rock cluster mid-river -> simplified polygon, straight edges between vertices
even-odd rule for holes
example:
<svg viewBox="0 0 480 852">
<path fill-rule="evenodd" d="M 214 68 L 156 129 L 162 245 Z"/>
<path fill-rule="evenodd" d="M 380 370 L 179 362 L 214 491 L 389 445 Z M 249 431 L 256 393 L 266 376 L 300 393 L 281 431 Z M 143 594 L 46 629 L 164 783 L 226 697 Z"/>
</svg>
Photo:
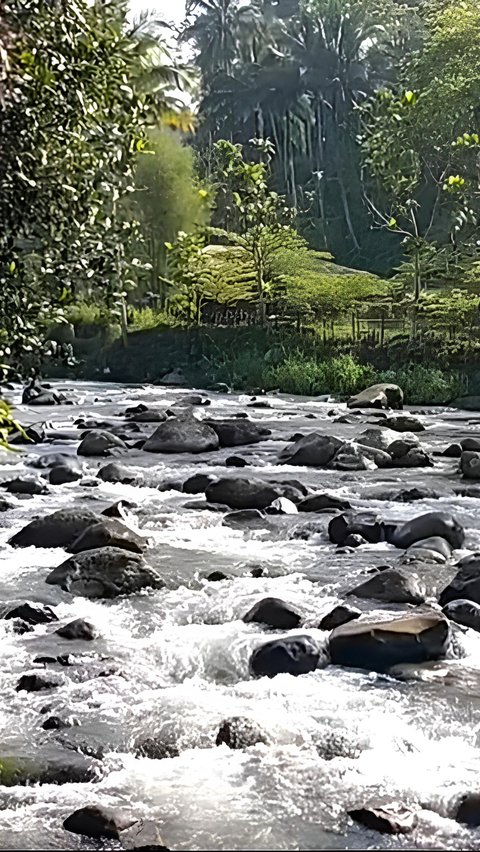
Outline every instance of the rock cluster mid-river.
<svg viewBox="0 0 480 852">
<path fill-rule="evenodd" d="M 77 809 L 93 804 L 157 824 L 165 845 L 171 850 L 476 849 L 480 844 L 480 831 L 455 820 L 461 796 L 480 791 L 480 632 L 451 624 L 451 641 L 445 659 L 378 672 L 324 661 L 330 633 L 318 626 L 338 603 L 382 619 L 394 614 L 441 613 L 437 597 L 457 573 L 454 563 L 480 548 L 480 486 L 460 476 L 458 458 L 440 455 L 448 445 L 478 435 L 480 417 L 447 409 L 412 412 L 425 428 L 415 439 L 434 464 L 417 467 L 379 467 L 373 460 L 366 470 L 297 464 L 283 453 L 293 437 L 316 432 L 348 444 L 367 430 L 384 431 L 377 412 L 345 417 L 345 406 L 301 398 L 268 395 L 253 402 L 247 395 L 77 382 L 57 385 L 75 404 L 34 407 L 21 404 L 21 387 L 7 394 L 23 424 L 43 424 L 47 440 L 1 454 L 0 482 L 35 479 L 41 488 L 11 484 L 0 495 L 0 695 L 0 765 L 25 766 L 27 783 L 0 784 L 0 849 L 123 849 L 122 840 L 91 840 L 65 830 L 62 822 Z M 122 500 L 119 521 L 149 539 L 142 559 L 160 583 L 106 593 L 99 579 L 77 572 L 53 584 L 50 573 L 72 556 L 71 547 L 15 546 L 10 541 L 30 522 L 59 510 L 102 512 Z M 405 550 L 383 541 L 368 543 L 355 537 L 340 547 L 329 539 L 328 524 L 342 508 L 298 512 L 299 501 L 319 492 L 392 525 L 432 511 L 450 513 L 465 531 L 465 542 L 443 558 L 406 561 Z M 207 449 L 197 453 L 148 452 L 140 447 L 159 425 L 125 410 L 140 405 L 157 412 L 185 413 L 197 393 L 211 402 L 193 406 L 189 415 L 200 419 L 250 421 L 271 431 L 256 443 L 209 448 L 209 431 L 200 435 Z M 299 676 L 255 677 L 251 667 L 252 652 L 267 642 L 288 636 L 308 636 L 318 650 L 319 667 Z M 216 482 L 224 477 L 283 484 L 278 510 L 234 511 L 204 497 L 223 493 Z M 393 603 L 345 595 L 386 564 L 411 573 L 422 593 L 420 602 Z M 409 835 L 392 836 L 367 829 L 347 815 L 351 810 L 394 802 L 415 811 L 416 823 Z M 298 616 L 298 626 L 279 630 L 243 618 L 259 600 L 281 598 Z M 121 435 L 109 456 L 77 454 L 81 438 L 92 426 Z M 254 735 L 244 749 L 215 743 L 224 721 L 241 718 Z M 94 628 L 90 637 L 66 638 L 60 628 L 82 618 Z M 112 461 L 128 470 L 103 475 L 123 482 L 106 481 L 96 473 Z M 26 603 L 51 615 L 38 624 L 22 607 Z M 64 475 L 50 476 L 52 454 L 60 454 Z M 195 481 L 185 493 L 183 484 L 197 473 L 211 478 Z"/>
</svg>

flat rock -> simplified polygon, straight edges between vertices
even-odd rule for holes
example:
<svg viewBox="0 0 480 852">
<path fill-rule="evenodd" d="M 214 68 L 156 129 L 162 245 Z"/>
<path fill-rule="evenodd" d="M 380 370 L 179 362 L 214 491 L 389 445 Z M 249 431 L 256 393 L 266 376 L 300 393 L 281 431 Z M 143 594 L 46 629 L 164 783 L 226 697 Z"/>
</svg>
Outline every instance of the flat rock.
<svg viewBox="0 0 480 852">
<path fill-rule="evenodd" d="M 335 665 L 365 669 L 369 671 L 385 672 L 394 666 L 404 663 L 414 664 L 443 659 L 448 648 L 450 633 L 448 621 L 442 614 L 433 611 L 414 614 L 402 615 L 384 620 L 376 620 L 371 618 L 352 621 L 337 628 L 332 632 L 329 642 L 330 661 Z"/>
<path fill-rule="evenodd" d="M 8 542 L 15 547 L 60 547 L 64 548 L 70 546 L 87 527 L 101 520 L 100 516 L 88 509 L 63 509 L 44 517 L 34 520 L 12 537 Z"/>
<path fill-rule="evenodd" d="M 239 477 L 235 478 L 222 478 L 210 484 L 206 489 L 206 498 L 209 503 L 219 503 L 233 509 L 265 509 L 276 499 L 282 496 L 285 489 L 278 485 L 273 485 L 263 481 Z"/>
<path fill-rule="evenodd" d="M 413 415 L 403 414 L 392 416 L 385 419 L 384 423 L 387 428 L 391 430 L 403 433 L 406 432 L 412 432 L 416 433 L 425 431 L 425 427 L 421 420 Z"/>
<path fill-rule="evenodd" d="M 257 602 L 246 614 L 243 618 L 244 623 L 260 623 L 275 629 L 289 630 L 298 627 L 301 621 L 301 617 L 295 609 L 281 599 L 273 597 L 268 597 Z"/>
<path fill-rule="evenodd" d="M 338 498 L 335 496 L 328 493 L 317 493 L 305 498 L 301 500 L 297 507 L 299 512 L 313 512 L 336 511 L 344 511 L 350 509 L 351 507 L 350 503 L 346 500 Z"/>
<path fill-rule="evenodd" d="M 302 437 L 294 443 L 283 450 L 280 455 L 279 460 L 282 464 L 296 465 L 301 466 L 323 467 L 329 464 L 332 460 L 342 444 L 338 439 L 316 433 L 312 433 Z"/>
<path fill-rule="evenodd" d="M 116 547 L 105 547 L 84 551 L 73 556 L 54 569 L 47 577 L 46 582 L 51 585 L 58 585 L 65 591 L 88 598 L 114 598 L 120 595 L 132 594 L 147 588 L 160 588 L 164 585 L 160 576 L 148 566 L 140 555 Z"/>
<path fill-rule="evenodd" d="M 130 828 L 121 832 L 121 841 L 123 850 L 144 850 L 144 852 L 169 852 L 168 848 L 164 843 L 158 826 L 153 822 L 143 820 L 139 820 Z"/>
<path fill-rule="evenodd" d="M 213 451 L 219 448 L 219 441 L 217 433 L 206 423 L 200 421 L 193 417 L 186 416 L 170 419 L 159 425 L 153 434 L 143 445 L 143 450 L 147 452 L 170 453 L 190 453 L 194 454 Z"/>
</svg>

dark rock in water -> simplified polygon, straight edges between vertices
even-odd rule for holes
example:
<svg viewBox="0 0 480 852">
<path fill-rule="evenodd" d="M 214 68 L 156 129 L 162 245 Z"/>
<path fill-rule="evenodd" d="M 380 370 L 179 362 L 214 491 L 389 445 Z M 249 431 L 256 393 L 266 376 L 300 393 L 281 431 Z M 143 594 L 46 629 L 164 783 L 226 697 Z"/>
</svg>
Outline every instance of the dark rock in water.
<svg viewBox="0 0 480 852">
<path fill-rule="evenodd" d="M 480 439 L 475 437 L 468 437 L 461 440 L 460 443 L 463 451 L 467 451 L 480 452 Z"/>
<path fill-rule="evenodd" d="M 91 623 L 80 618 L 72 621 L 56 630 L 55 633 L 61 637 L 70 640 L 85 640 L 90 641 L 95 639 L 97 635 L 95 628 Z"/>
<path fill-rule="evenodd" d="M 34 625 L 54 622 L 58 621 L 58 617 L 50 607 L 39 604 L 35 605 L 26 602 L 7 612 L 4 617 L 6 619 L 21 619 L 28 624 Z"/>
<path fill-rule="evenodd" d="M 450 445 L 443 451 L 442 455 L 446 457 L 453 458 L 460 458 L 462 454 L 462 447 L 459 443 L 455 443 Z"/>
<path fill-rule="evenodd" d="M 36 495 L 48 494 L 49 490 L 45 484 L 34 479 L 29 479 L 18 478 L 1 483 L 1 487 L 9 493 L 15 494 Z"/>
<path fill-rule="evenodd" d="M 58 760 L 45 759 L 41 757 L 29 758 L 4 756 L 0 757 L 0 786 L 11 787 L 19 785 L 44 784 L 88 783 L 99 779 L 99 767 L 80 755 L 72 755 L 67 758 Z"/>
<path fill-rule="evenodd" d="M 104 517 L 100 522 L 91 525 L 79 535 L 77 539 L 68 547 L 69 552 L 74 553 L 105 547 L 121 548 L 136 553 L 141 553 L 147 548 L 147 539 L 141 536 L 133 530 L 123 524 L 119 519 Z"/>
<path fill-rule="evenodd" d="M 410 468 L 433 467 L 433 461 L 423 449 L 417 446 L 412 446 L 408 447 L 404 441 L 396 441 L 387 449 L 392 456 L 392 461 L 389 467 L 406 468 Z M 403 452 L 404 448 L 407 451 Z"/>
<path fill-rule="evenodd" d="M 73 812 L 63 823 L 64 829 L 73 833 L 93 838 L 120 839 L 121 832 L 127 830 L 136 822 L 133 818 L 119 812 L 99 806 L 89 805 Z"/>
<path fill-rule="evenodd" d="M 425 594 L 414 577 L 395 568 L 389 568 L 376 574 L 347 593 L 346 595 L 392 603 L 403 603 L 420 604 L 425 602 Z"/>
<path fill-rule="evenodd" d="M 443 608 L 443 612 L 445 616 L 456 623 L 470 628 L 480 633 L 480 605 L 471 601 L 464 599 L 456 599 L 447 604 Z"/>
<path fill-rule="evenodd" d="M 151 409 L 141 404 L 138 406 L 126 409 L 125 414 L 127 417 L 129 422 L 139 422 L 146 423 L 157 422 L 155 423 L 163 422 L 168 418 L 165 411 L 155 409 Z"/>
<path fill-rule="evenodd" d="M 424 488 L 413 487 L 409 489 L 403 489 L 395 494 L 391 498 L 393 501 L 406 503 L 429 499 L 437 499 L 439 495 L 431 489 Z"/>
<path fill-rule="evenodd" d="M 26 547 L 30 546 L 43 547 L 69 547 L 87 527 L 100 520 L 100 516 L 89 509 L 78 509 L 63 509 L 33 521 L 12 537 L 9 542 L 13 546 Z"/>
<path fill-rule="evenodd" d="M 208 487 L 215 479 L 212 475 L 204 474 L 195 474 L 184 482 L 182 488 L 183 493 L 192 494 L 204 493 Z"/>
<path fill-rule="evenodd" d="M 255 401 L 248 403 L 247 406 L 248 408 L 265 409 L 270 409 L 273 407 L 271 402 L 270 402 L 266 400 L 255 400 Z"/>
<path fill-rule="evenodd" d="M 258 480 L 242 478 L 222 478 L 208 485 L 205 493 L 208 502 L 222 504 L 234 509 L 264 509 L 268 506 L 278 497 L 283 496 L 284 488 Z"/>
<path fill-rule="evenodd" d="M 18 635 L 22 635 L 28 632 L 31 632 L 35 629 L 29 624 L 20 619 L 14 619 L 12 622 L 13 632 Z"/>
<path fill-rule="evenodd" d="M 32 426 L 27 426 L 23 428 L 23 433 L 18 431 L 13 433 L 9 436 L 9 443 L 16 445 L 29 445 L 32 443 L 39 444 L 45 441 L 45 430 L 42 428 L 36 428 Z"/>
<path fill-rule="evenodd" d="M 266 513 L 258 509 L 244 509 L 230 512 L 225 515 L 222 522 L 222 525 L 227 526 L 235 526 L 238 524 L 243 524 L 258 521 L 264 521 L 266 518 Z"/>
<path fill-rule="evenodd" d="M 368 543 L 364 537 L 357 533 L 350 533 L 346 538 L 343 544 L 344 547 L 354 548 L 354 549 Z"/>
<path fill-rule="evenodd" d="M 297 611 L 279 598 L 269 597 L 261 600 L 254 605 L 246 614 L 243 618 L 244 623 L 258 623 L 266 625 L 275 629 L 281 629 L 288 630 L 297 628 L 301 621 L 301 617 Z"/>
<path fill-rule="evenodd" d="M 174 407 L 200 406 L 207 406 L 211 405 L 211 400 L 198 394 L 188 394 L 176 401 L 175 400 Z"/>
<path fill-rule="evenodd" d="M 351 507 L 350 503 L 335 496 L 327 493 L 318 493 L 305 498 L 297 506 L 299 512 L 314 512 L 333 511 L 337 510 L 344 511 L 350 509 Z"/>
<path fill-rule="evenodd" d="M 330 732 L 319 738 L 315 737 L 314 744 L 320 758 L 324 760 L 328 761 L 338 758 L 357 759 L 360 755 L 362 751 L 358 742 L 357 742 L 347 735 L 334 731 Z"/>
<path fill-rule="evenodd" d="M 400 548 L 408 548 L 416 542 L 424 539 L 438 536 L 447 540 L 454 549 L 462 548 L 465 537 L 463 528 L 452 515 L 441 512 L 432 512 L 421 515 L 402 525 L 398 526 L 391 539 L 391 543 Z"/>
<path fill-rule="evenodd" d="M 41 725 L 42 729 L 47 730 L 59 730 L 68 728 L 72 727 L 72 723 L 67 720 L 61 718 L 57 716 L 50 716 Z"/>
<path fill-rule="evenodd" d="M 271 435 L 271 430 L 247 419 L 243 420 L 233 419 L 231 420 L 211 420 L 207 421 L 209 426 L 217 433 L 220 447 L 230 447 L 253 444 L 264 440 Z"/>
<path fill-rule="evenodd" d="M 266 508 L 266 514 L 273 515 L 288 515 L 297 514 L 298 512 L 297 506 L 292 501 L 285 497 L 278 497 Z"/>
<path fill-rule="evenodd" d="M 332 630 L 340 626 L 358 618 L 361 616 L 361 611 L 355 608 L 344 605 L 337 605 L 333 610 L 323 617 L 318 627 L 322 630 Z"/>
<path fill-rule="evenodd" d="M 250 574 L 253 578 L 259 578 L 267 575 L 269 573 L 261 566 L 256 566 L 251 569 Z"/>
<path fill-rule="evenodd" d="M 384 672 L 396 665 L 403 663 L 421 663 L 433 660 L 443 659 L 447 651 L 450 635 L 448 622 L 441 614 L 432 611 L 398 616 L 384 621 L 369 619 L 353 621 L 337 628 L 332 632 L 329 642 L 330 661 L 335 665 L 365 669 L 369 671 Z"/>
<path fill-rule="evenodd" d="M 460 600 L 467 600 L 475 603 L 480 604 L 480 553 L 476 553 L 466 556 L 457 563 L 458 570 L 456 575 L 440 594 L 439 602 L 442 607 L 453 601 Z"/>
<path fill-rule="evenodd" d="M 403 408 L 404 395 L 400 387 L 394 384 L 376 384 L 366 389 L 348 400 L 347 407 L 351 409 L 358 408 L 378 408 L 385 409 L 389 408 L 399 410 Z"/>
<path fill-rule="evenodd" d="M 416 416 L 405 414 L 401 414 L 385 418 L 384 423 L 385 427 L 401 433 L 406 432 L 412 432 L 416 433 L 425 431 L 425 427 L 421 421 Z"/>
<path fill-rule="evenodd" d="M 450 544 L 444 539 L 438 536 L 435 536 L 415 542 L 408 550 L 407 550 L 402 561 L 405 565 L 409 560 L 416 561 L 420 559 L 424 559 L 443 563 L 450 559 L 452 551 Z"/>
<path fill-rule="evenodd" d="M 160 576 L 148 566 L 140 555 L 116 547 L 104 547 L 97 549 L 84 551 L 65 561 L 48 575 L 46 582 L 51 585 L 58 585 L 65 591 L 89 598 L 112 598 L 122 595 L 135 593 L 145 588 L 161 588 L 164 584 Z"/>
<path fill-rule="evenodd" d="M 233 467 L 242 468 L 248 466 L 248 462 L 244 458 L 237 456 L 229 456 L 225 461 L 225 465 L 228 467 Z"/>
<path fill-rule="evenodd" d="M 1 497 L 0 498 L 0 512 L 4 512 L 9 510 L 13 508 L 13 504 L 5 498 Z"/>
<path fill-rule="evenodd" d="M 60 485 L 76 481 L 82 478 L 82 472 L 76 467 L 70 464 L 64 464 L 51 467 L 49 475 L 49 482 L 53 485 Z"/>
<path fill-rule="evenodd" d="M 281 673 L 285 673 L 298 676 L 315 670 L 320 662 L 320 648 L 310 636 L 295 636 L 271 641 L 255 649 L 250 658 L 250 669 L 253 675 L 261 677 L 262 676 L 273 677 Z"/>
<path fill-rule="evenodd" d="M 55 678 L 50 675 L 42 674 L 28 674 L 20 676 L 16 686 L 16 691 L 18 692 L 22 691 L 33 692 L 55 688 L 59 686 L 61 682 L 58 678 Z"/>
<path fill-rule="evenodd" d="M 344 546 L 349 535 L 359 535 L 369 543 L 377 543 L 387 540 L 388 528 L 371 516 L 365 516 L 349 513 L 347 514 L 338 515 L 331 520 L 328 527 L 328 533 L 331 542 L 340 546 Z"/>
<path fill-rule="evenodd" d="M 120 438 L 108 431 L 94 429 L 86 435 L 81 442 L 77 450 L 77 455 L 90 456 L 103 456 L 111 454 L 113 450 L 126 449 L 126 444 Z"/>
<path fill-rule="evenodd" d="M 111 462 L 99 469 L 97 476 L 101 479 L 106 482 L 126 484 L 130 484 L 136 481 L 138 475 L 136 471 L 124 465 L 115 462 Z"/>
<path fill-rule="evenodd" d="M 225 580 L 232 579 L 223 572 L 221 571 L 214 571 L 205 577 L 206 580 L 212 582 L 219 582 Z"/>
<path fill-rule="evenodd" d="M 280 455 L 279 460 L 282 464 L 286 464 L 302 466 L 324 467 L 329 464 L 342 444 L 337 438 L 327 436 L 316 433 L 312 433 L 301 438 L 292 445 L 285 448 Z"/>
<path fill-rule="evenodd" d="M 171 419 L 159 425 L 153 434 L 144 444 L 143 450 L 147 452 L 172 453 L 190 453 L 194 454 L 213 451 L 219 448 L 219 442 L 217 434 L 209 425 L 192 417 L 185 416 Z"/>
<path fill-rule="evenodd" d="M 480 826 L 480 792 L 476 792 L 463 795 L 458 806 L 455 818 L 458 822 L 472 827 L 476 827 Z"/>
<path fill-rule="evenodd" d="M 122 832 L 121 836 L 122 848 L 125 850 L 133 850 L 133 852 L 165 852 L 169 852 L 168 846 L 164 845 L 158 826 L 154 822 L 139 820 L 129 829 Z"/>
<path fill-rule="evenodd" d="M 145 757 L 149 759 L 161 760 L 178 757 L 180 752 L 176 743 L 170 742 L 159 736 L 157 737 L 150 737 L 140 741 L 135 746 L 135 754 L 140 757 Z"/>
<path fill-rule="evenodd" d="M 412 810 L 401 805 L 395 804 L 396 805 L 383 806 L 376 808 L 369 807 L 348 811 L 349 816 L 355 821 L 360 823 L 367 828 L 382 833 L 395 835 L 400 834 L 406 834 L 412 831 L 415 827 L 418 820 L 417 813 Z"/>
<path fill-rule="evenodd" d="M 126 519 L 129 510 L 134 508 L 138 505 L 134 502 L 123 500 L 119 500 L 102 511 L 101 515 L 114 518 Z"/>
<path fill-rule="evenodd" d="M 233 749 L 242 749 L 251 747 L 260 744 L 269 744 L 269 738 L 259 725 L 250 719 L 242 717 L 233 717 L 222 722 L 215 741 L 217 746 L 224 744 Z"/>
<path fill-rule="evenodd" d="M 480 452 L 468 451 L 463 451 L 461 455 L 460 464 L 460 470 L 464 477 L 468 479 L 480 479 Z"/>
</svg>

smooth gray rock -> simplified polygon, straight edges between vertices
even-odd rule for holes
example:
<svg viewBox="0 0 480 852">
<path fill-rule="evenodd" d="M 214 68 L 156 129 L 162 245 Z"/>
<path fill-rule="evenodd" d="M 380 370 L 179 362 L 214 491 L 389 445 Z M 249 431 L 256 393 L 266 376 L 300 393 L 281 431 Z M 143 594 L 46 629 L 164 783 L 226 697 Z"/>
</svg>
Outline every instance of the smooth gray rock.
<svg viewBox="0 0 480 852">
<path fill-rule="evenodd" d="M 425 601 L 425 592 L 420 586 L 417 579 L 409 574 L 396 568 L 389 568 L 379 572 L 349 591 L 347 595 L 390 603 L 401 603 L 420 604 Z"/>
<path fill-rule="evenodd" d="M 77 508 L 79 509 L 62 509 L 41 518 L 34 520 L 12 537 L 8 543 L 15 547 L 27 547 L 31 546 L 48 548 L 57 547 L 65 548 L 71 545 L 87 527 L 101 520 L 101 516 L 90 510 Z"/>
<path fill-rule="evenodd" d="M 138 592 L 146 588 L 162 588 L 164 584 L 160 576 L 146 564 L 141 556 L 116 547 L 106 547 L 85 551 L 73 556 L 54 569 L 46 578 L 46 582 L 51 585 L 59 585 L 63 590 L 76 595 L 94 599 L 99 598 L 107 599 Z"/>
<path fill-rule="evenodd" d="M 219 448 L 218 434 L 208 425 L 194 418 L 186 416 L 173 418 L 159 425 L 153 434 L 143 445 L 143 450 L 147 452 L 160 453 L 190 453 L 194 454 L 213 451 Z"/>
</svg>

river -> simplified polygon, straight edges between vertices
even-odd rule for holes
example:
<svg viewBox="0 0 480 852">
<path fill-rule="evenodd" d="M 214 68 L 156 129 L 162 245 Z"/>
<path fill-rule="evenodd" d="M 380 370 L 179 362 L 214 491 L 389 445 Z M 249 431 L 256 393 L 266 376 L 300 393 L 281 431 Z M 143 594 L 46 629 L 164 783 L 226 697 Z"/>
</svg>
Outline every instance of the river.
<svg viewBox="0 0 480 852">
<path fill-rule="evenodd" d="M 235 453 L 251 465 L 243 470 L 228 469 L 228 475 L 296 478 L 313 490 L 327 490 L 389 520 L 403 520 L 440 508 L 452 513 L 466 529 L 466 550 L 480 550 L 480 496 L 459 496 L 458 460 L 436 456 L 434 468 L 347 472 L 280 465 L 277 456 L 292 434 L 316 430 L 349 440 L 367 426 L 333 423 L 329 411 L 343 412 L 344 406 L 302 398 L 269 395 L 270 408 L 247 408 L 250 396 L 213 393 L 210 406 L 197 408 L 198 415 L 225 419 L 243 411 L 273 431 L 262 443 L 193 456 L 153 454 L 132 449 L 117 458 L 143 476 L 142 485 L 113 484 L 94 478 L 104 459 L 81 458 L 85 477 L 35 496 L 7 495 L 13 507 L 0 514 L 0 605 L 3 611 L 26 601 L 51 605 L 62 623 L 81 617 L 93 623 L 100 635 L 92 642 L 68 641 L 53 633 L 53 624 L 42 624 L 19 636 L 10 620 L 0 619 L 1 756 L 65 760 L 75 754 L 95 756 L 99 777 L 87 783 L 0 787 L 0 849 L 121 849 L 121 842 L 88 840 L 64 831 L 62 822 L 74 809 L 93 803 L 111 806 L 158 823 L 165 843 L 171 850 L 478 849 L 480 830 L 463 827 L 451 817 L 459 795 L 480 787 L 480 633 L 459 630 L 462 653 L 406 679 L 332 666 L 297 677 L 252 678 L 248 667 L 250 652 L 273 633 L 241 619 L 254 603 L 266 595 L 284 599 L 302 612 L 302 629 L 324 644 L 329 634 L 318 629 L 319 621 L 370 568 L 398 558 L 390 544 L 366 545 L 352 552 L 339 553 L 324 534 L 332 513 L 276 515 L 251 523 L 223 526 L 223 513 L 203 505 L 204 496 L 186 494 L 165 484 L 182 482 L 196 472 L 226 476 L 225 459 Z M 100 511 L 119 499 L 133 502 L 128 521 L 153 538 L 145 559 L 164 577 L 165 588 L 107 601 L 80 598 L 44 582 L 49 570 L 68 558 L 62 549 L 10 547 L 7 540 L 34 517 L 73 505 Z M 7 393 L 23 423 L 45 422 L 49 440 L 18 453 L 1 453 L 0 479 L 44 473 L 31 465 L 40 455 L 57 452 L 75 455 L 81 437 L 73 422 L 82 415 L 121 424 L 125 408 L 142 403 L 164 410 L 193 390 L 77 382 L 57 383 L 76 403 L 42 409 L 21 405 L 21 387 Z M 347 810 L 369 803 L 396 801 L 418 809 L 418 826 L 407 838 L 391 837 L 364 828 L 347 817 Z M 419 414 L 427 428 L 419 440 L 431 451 L 478 432 L 478 417 L 444 408 Z M 221 721 L 232 716 L 250 717 L 268 734 L 268 742 L 238 751 L 214 744 Z M 21 674 L 54 670 L 60 681 L 55 689 L 29 693 L 15 688 Z M 155 736 L 178 754 L 160 759 L 137 756 L 136 745 Z M 390 498 L 398 488 L 429 485 L 438 496 L 402 504 Z M 353 751 L 326 759 L 318 745 L 335 739 L 352 744 Z M 451 566 L 437 566 L 429 586 L 431 596 L 456 573 Z M 41 729 L 47 712 L 70 719 L 72 726 L 58 731 Z M 71 665 L 33 663 L 36 656 L 72 654 Z M 363 600 L 354 602 L 365 612 L 402 609 Z M 214 570 L 229 576 L 219 583 L 205 579 Z"/>
</svg>

